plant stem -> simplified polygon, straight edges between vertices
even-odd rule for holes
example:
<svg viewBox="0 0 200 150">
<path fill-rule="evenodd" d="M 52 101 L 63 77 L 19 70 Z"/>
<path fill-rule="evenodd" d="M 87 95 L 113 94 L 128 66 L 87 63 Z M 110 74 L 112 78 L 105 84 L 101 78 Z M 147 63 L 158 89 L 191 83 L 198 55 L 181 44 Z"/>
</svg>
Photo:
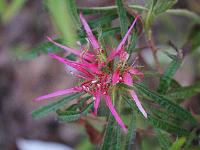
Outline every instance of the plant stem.
<svg viewBox="0 0 200 150">
<path fill-rule="evenodd" d="M 161 67 L 160 63 L 157 56 L 157 49 L 154 42 L 151 29 L 149 31 L 148 29 L 147 36 L 147 41 L 150 48 L 152 52 L 154 61 L 156 66 L 157 71 L 160 73 L 164 72 L 163 71 Z"/>
</svg>

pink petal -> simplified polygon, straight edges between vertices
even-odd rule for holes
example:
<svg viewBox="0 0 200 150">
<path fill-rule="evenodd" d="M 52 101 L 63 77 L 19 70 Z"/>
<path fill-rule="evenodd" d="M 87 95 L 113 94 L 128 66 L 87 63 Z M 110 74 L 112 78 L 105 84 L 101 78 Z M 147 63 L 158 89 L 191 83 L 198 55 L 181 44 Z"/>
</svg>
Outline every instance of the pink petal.
<svg viewBox="0 0 200 150">
<path fill-rule="evenodd" d="M 121 50 L 125 43 L 128 37 L 131 32 L 131 31 L 136 23 L 136 22 L 139 17 L 140 16 L 136 16 L 136 17 L 133 22 L 131 26 L 128 30 L 121 42 L 118 46 L 116 50 L 117 51 Z"/>
<path fill-rule="evenodd" d="M 106 103 L 109 108 L 109 109 L 114 117 L 115 119 L 124 131 L 127 132 L 127 129 L 125 125 L 120 117 L 116 111 L 112 103 L 112 100 L 111 100 L 109 95 L 104 95 L 106 102 Z"/>
<path fill-rule="evenodd" d="M 55 97 L 67 94 L 76 92 L 80 91 L 76 88 L 71 88 L 69 89 L 68 89 L 57 91 L 53 93 L 48 94 L 43 96 L 37 97 L 39 98 L 34 99 L 34 101 L 40 101 L 46 99 Z"/>
<path fill-rule="evenodd" d="M 147 118 L 147 114 L 143 107 L 142 106 L 137 96 L 137 95 L 134 90 L 131 90 L 129 91 L 134 101 L 135 101 L 136 105 L 145 118 Z"/>
<path fill-rule="evenodd" d="M 144 78 L 144 74 L 138 70 L 132 67 L 130 68 L 128 69 L 130 70 L 128 70 L 130 74 L 135 75 L 137 75 L 141 77 L 142 78 Z"/>
<path fill-rule="evenodd" d="M 100 99 L 101 97 L 100 93 L 96 93 L 95 95 L 94 93 L 94 99 L 95 97 L 94 104 L 94 114 L 97 115 L 97 110 L 100 103 Z"/>
<path fill-rule="evenodd" d="M 129 90 L 129 92 L 136 104 L 136 105 L 140 111 L 144 116 L 146 118 L 147 118 L 147 114 L 143 107 L 142 106 L 134 90 Z M 123 77 L 123 82 L 126 84 L 130 86 L 132 86 L 133 83 L 131 75 L 127 72 L 124 72 Z"/>
<path fill-rule="evenodd" d="M 102 72 L 101 71 L 100 69 L 99 71 L 98 64 L 96 63 L 88 63 L 87 61 L 83 61 L 82 65 L 91 71 L 91 72 L 96 74 L 97 72 L 97 74 Z"/>
<path fill-rule="evenodd" d="M 123 82 L 128 85 L 131 86 L 132 86 L 133 82 L 131 75 L 126 71 L 123 73 Z"/>
<path fill-rule="evenodd" d="M 47 36 L 47 38 L 48 40 L 56 45 L 61 48 L 67 51 L 68 52 L 70 52 L 80 57 L 82 53 L 81 51 L 76 49 L 70 48 L 66 46 L 60 44 L 54 41 L 53 40 L 53 39 Z M 91 54 L 87 53 L 84 55 L 85 59 L 89 60 L 93 59 L 93 56 Z"/>
<path fill-rule="evenodd" d="M 128 37 L 131 32 L 131 31 L 133 28 L 136 22 L 139 17 L 138 15 L 134 20 L 131 26 L 128 30 L 124 37 L 116 49 L 112 51 L 108 57 L 107 62 L 109 62 L 113 60 L 115 56 L 119 55 L 120 53 L 120 51 L 124 51 L 124 49 L 123 48 L 126 41 Z"/>
<path fill-rule="evenodd" d="M 116 69 L 113 74 L 112 79 L 112 84 L 114 85 L 119 82 L 120 74 L 120 70 L 118 69 Z"/>
<path fill-rule="evenodd" d="M 87 34 L 88 38 L 90 41 L 94 49 L 96 49 L 96 50 L 100 48 L 99 44 L 96 38 L 93 34 L 92 31 L 87 22 L 83 16 L 81 12 L 80 15 L 80 19 L 82 23 Z"/>
<path fill-rule="evenodd" d="M 56 55 L 52 53 L 48 53 L 49 56 L 61 62 L 70 66 L 74 68 L 80 72 L 86 75 L 87 76 L 92 78 L 93 76 L 90 72 L 83 68 L 82 67 L 84 66 L 76 62 L 65 59 Z"/>
</svg>

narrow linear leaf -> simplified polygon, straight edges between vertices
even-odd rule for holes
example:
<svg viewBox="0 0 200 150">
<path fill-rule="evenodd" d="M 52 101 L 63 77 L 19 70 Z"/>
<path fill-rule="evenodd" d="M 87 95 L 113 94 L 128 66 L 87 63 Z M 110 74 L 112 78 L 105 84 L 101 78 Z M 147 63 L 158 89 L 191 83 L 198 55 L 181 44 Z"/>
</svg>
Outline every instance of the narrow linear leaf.
<svg viewBox="0 0 200 150">
<path fill-rule="evenodd" d="M 157 93 L 148 89 L 144 86 L 140 84 L 136 83 L 135 82 L 133 87 L 132 87 L 122 83 L 119 83 L 119 85 L 125 88 L 135 90 L 135 89 L 137 90 L 143 94 L 147 97 L 155 102 L 164 108 L 177 117 L 181 119 L 189 120 L 193 122 L 194 123 L 196 123 L 196 121 L 192 115 L 187 111 L 181 107 L 167 99 L 167 98 L 161 95 L 160 95 Z"/>
<path fill-rule="evenodd" d="M 177 126 L 171 123 L 168 123 L 167 121 L 160 119 L 157 118 L 150 114 L 149 113 L 146 121 L 148 122 L 156 128 L 157 128 L 161 129 L 170 133 L 173 133 L 179 136 L 182 136 L 189 135 L 189 131 L 183 128 Z M 123 97 L 126 102 L 130 105 L 131 109 L 136 110 L 137 110 L 136 112 L 142 116 L 142 115 L 137 108 L 135 104 L 131 99 L 124 97 Z"/>
<path fill-rule="evenodd" d="M 45 3 L 49 11 L 50 16 L 52 17 L 53 21 L 55 24 L 57 28 L 60 32 L 64 43 L 71 47 L 75 47 L 76 46 L 75 44 L 77 39 L 76 35 L 76 26 L 72 20 L 74 20 L 70 17 L 73 17 L 70 15 L 70 11 L 67 6 L 69 1 L 68 2 L 64 0 L 59 1 L 51 0 L 45 0 Z"/>
<path fill-rule="evenodd" d="M 197 83 L 193 85 L 179 88 L 174 92 L 172 92 L 166 95 L 166 97 L 167 97 L 176 101 L 179 103 L 183 101 L 181 100 L 184 100 L 193 96 L 199 93 L 200 93 L 200 82 Z"/>
<path fill-rule="evenodd" d="M 128 134 L 126 142 L 126 150 L 132 150 L 133 148 L 134 142 L 135 144 L 136 132 L 136 123 L 135 110 L 132 109 L 132 111 L 130 115 L 131 115 L 130 121 L 131 119 L 128 130 L 129 131 Z"/>
<path fill-rule="evenodd" d="M 57 111 L 58 116 L 58 120 L 61 122 L 68 122 L 77 120 L 83 116 L 87 115 L 93 106 L 93 102 L 89 104 L 88 103 L 87 107 L 86 107 L 81 111 L 80 112 L 74 111 L 67 111 L 63 112 L 61 111 L 62 112 Z"/>
<path fill-rule="evenodd" d="M 168 134 L 163 133 L 160 129 L 155 129 L 156 136 L 160 144 L 160 146 L 161 146 L 163 150 L 169 149 L 169 148 L 172 144 L 171 140 L 170 139 L 167 135 Z"/>
<path fill-rule="evenodd" d="M 112 140 L 113 136 L 112 138 L 114 127 L 114 118 L 110 113 L 109 117 L 108 122 L 105 133 L 103 143 L 101 149 L 102 150 L 109 150 L 111 148 L 112 144 Z"/>
<path fill-rule="evenodd" d="M 70 17 L 74 20 L 73 21 L 77 28 L 81 27 L 81 23 L 79 17 L 77 8 L 75 0 L 68 0 L 66 1 L 67 7 L 67 9 L 71 11 L 67 11 L 70 13 Z"/>
<path fill-rule="evenodd" d="M 91 28 L 94 28 L 100 25 L 101 26 L 102 26 L 108 23 L 111 23 L 111 21 L 117 18 L 117 14 L 111 14 L 107 15 L 103 15 L 103 16 L 93 20 L 89 21 L 89 24 Z"/>
<path fill-rule="evenodd" d="M 85 14 L 91 14 L 98 13 L 113 12 L 113 11 L 116 12 L 117 10 L 117 6 L 115 5 L 111 6 L 99 7 L 78 7 L 78 11 L 83 12 Z M 148 10 L 148 9 L 140 5 L 129 5 L 129 7 L 130 7 L 137 10 Z"/>
<path fill-rule="evenodd" d="M 189 131 L 185 129 L 180 127 L 173 124 L 168 123 L 168 122 L 154 117 L 150 115 L 148 115 L 148 120 L 154 127 L 159 128 L 166 131 L 170 133 L 173 133 L 179 136 L 187 136 L 189 135 Z"/>
<path fill-rule="evenodd" d="M 183 60 L 179 58 L 175 56 L 174 55 L 175 59 L 174 57 L 172 61 L 169 65 L 162 76 L 161 75 L 159 86 L 157 91 L 162 94 L 165 94 L 167 91 L 171 83 L 171 79 L 174 75 L 181 65 L 182 61 Z"/>
<path fill-rule="evenodd" d="M 45 106 L 38 108 L 40 109 L 35 110 L 32 112 L 32 116 L 35 118 L 41 118 L 45 116 L 49 113 L 51 112 L 55 112 L 58 109 L 64 107 L 64 103 L 65 105 L 66 103 L 79 97 L 84 94 L 82 93 L 77 93 L 70 95 L 59 100 L 55 102 L 53 102 Z"/>
<path fill-rule="evenodd" d="M 27 0 L 16 0 L 10 1 L 12 2 L 8 5 L 5 5 L 5 3 L 3 4 L 4 1 L 5 0 L 0 0 L 3 1 L 3 2 L 0 3 L 4 5 L 2 6 L 6 7 L 4 8 L 4 12 L 2 14 L 2 20 L 4 23 L 8 23 L 20 10 L 24 5 Z"/>
<path fill-rule="evenodd" d="M 178 0 L 157 0 L 157 2 L 154 8 L 154 12 L 156 15 L 164 12 L 171 8 L 172 6 L 176 4 Z"/>
<path fill-rule="evenodd" d="M 187 18 L 192 20 L 194 23 L 198 23 L 199 25 L 200 21 L 200 16 L 197 14 L 193 12 L 186 9 L 170 9 L 165 12 L 168 14 L 179 16 L 182 16 L 187 17 Z"/>
<path fill-rule="evenodd" d="M 116 138 L 113 138 L 113 143 L 112 141 L 113 148 L 112 146 L 113 150 L 121 150 L 122 148 L 122 135 L 121 128 L 115 121 L 116 126 L 115 124 L 116 128 L 114 128 L 114 137 Z"/>
<path fill-rule="evenodd" d="M 184 137 L 180 137 L 182 138 L 177 139 L 173 144 L 168 150 L 180 150 L 183 145 L 186 141 L 186 138 Z"/>
<path fill-rule="evenodd" d="M 34 48 L 28 52 L 24 53 L 23 52 L 19 58 L 20 59 L 25 60 L 29 60 L 33 59 L 37 57 L 41 54 L 48 54 L 46 53 L 50 52 L 54 53 L 59 52 L 64 50 L 62 49 L 50 42 L 47 42 L 43 43 Z M 109 28 L 102 31 L 102 37 L 109 36 L 107 35 L 112 35 L 120 32 L 120 28 L 119 27 L 115 27 L 113 28 Z M 82 35 L 81 36 L 79 39 L 80 40 L 84 40 L 86 36 L 86 34 Z M 56 42 L 63 44 L 63 41 L 60 39 L 55 39 Z M 95 35 L 97 35 L 97 32 L 94 32 Z"/>
<path fill-rule="evenodd" d="M 184 149 L 187 150 L 188 150 L 191 145 L 193 145 L 193 140 L 196 138 L 198 138 L 197 132 L 198 130 L 198 128 L 196 128 L 192 130 L 192 133 L 191 131 L 189 136 L 188 136 L 184 145 Z"/>
<path fill-rule="evenodd" d="M 120 23 L 121 33 L 122 37 L 125 35 L 128 29 L 128 24 L 126 12 L 125 8 L 123 6 L 122 0 L 116 0 L 116 3 L 119 17 Z"/>
</svg>

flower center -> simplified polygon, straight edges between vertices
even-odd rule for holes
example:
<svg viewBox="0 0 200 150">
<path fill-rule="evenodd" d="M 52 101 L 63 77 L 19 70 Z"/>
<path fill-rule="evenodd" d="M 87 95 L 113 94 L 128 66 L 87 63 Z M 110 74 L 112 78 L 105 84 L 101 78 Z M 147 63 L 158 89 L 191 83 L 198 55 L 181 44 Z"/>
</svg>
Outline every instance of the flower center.
<svg viewBox="0 0 200 150">
<path fill-rule="evenodd" d="M 106 73 L 102 73 L 102 74 L 97 75 L 94 80 L 87 81 L 82 83 L 81 86 L 84 91 L 88 93 L 93 94 L 99 92 L 102 94 L 108 94 L 108 91 L 111 84 L 111 77 L 110 75 Z"/>
</svg>

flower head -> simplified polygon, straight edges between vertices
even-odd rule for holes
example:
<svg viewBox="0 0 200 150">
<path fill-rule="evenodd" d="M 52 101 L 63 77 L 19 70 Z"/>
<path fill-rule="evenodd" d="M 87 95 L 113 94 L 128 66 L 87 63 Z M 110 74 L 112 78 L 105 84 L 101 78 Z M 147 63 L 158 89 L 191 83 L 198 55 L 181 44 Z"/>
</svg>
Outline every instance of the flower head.
<svg viewBox="0 0 200 150">
<path fill-rule="evenodd" d="M 94 114 L 97 115 L 97 111 L 102 97 L 105 101 L 107 106 L 117 122 L 121 126 L 124 131 L 127 131 L 126 125 L 125 125 L 120 117 L 114 107 L 111 99 L 109 95 L 109 91 L 117 82 L 122 82 L 128 85 L 133 85 L 132 75 L 137 75 L 141 77 L 144 75 L 137 70 L 132 67 L 125 67 L 121 64 L 125 64 L 129 56 L 127 52 L 125 52 L 124 47 L 126 41 L 129 35 L 135 24 L 138 17 L 136 17 L 134 21 L 124 37 L 118 47 L 112 51 L 106 59 L 102 59 L 100 55 L 104 54 L 104 50 L 101 49 L 100 45 L 82 14 L 80 14 L 80 19 L 87 34 L 87 36 L 92 46 L 93 51 L 82 51 L 65 46 L 58 43 L 54 41 L 49 37 L 48 38 L 49 41 L 62 48 L 67 51 L 68 51 L 74 54 L 78 57 L 77 61 L 72 61 L 61 57 L 51 53 L 49 53 L 49 56 L 75 69 L 80 73 L 71 72 L 80 79 L 81 79 L 81 83 L 73 88 L 62 90 L 39 97 L 34 100 L 38 101 L 59 96 L 71 93 L 78 92 L 85 92 L 93 96 L 94 104 Z M 134 100 L 137 106 L 144 116 L 147 117 L 147 115 L 140 102 L 134 90 L 130 90 L 128 91 Z M 111 71 L 107 64 L 116 57 L 120 57 L 119 61 L 116 66 L 113 73 Z"/>
</svg>

